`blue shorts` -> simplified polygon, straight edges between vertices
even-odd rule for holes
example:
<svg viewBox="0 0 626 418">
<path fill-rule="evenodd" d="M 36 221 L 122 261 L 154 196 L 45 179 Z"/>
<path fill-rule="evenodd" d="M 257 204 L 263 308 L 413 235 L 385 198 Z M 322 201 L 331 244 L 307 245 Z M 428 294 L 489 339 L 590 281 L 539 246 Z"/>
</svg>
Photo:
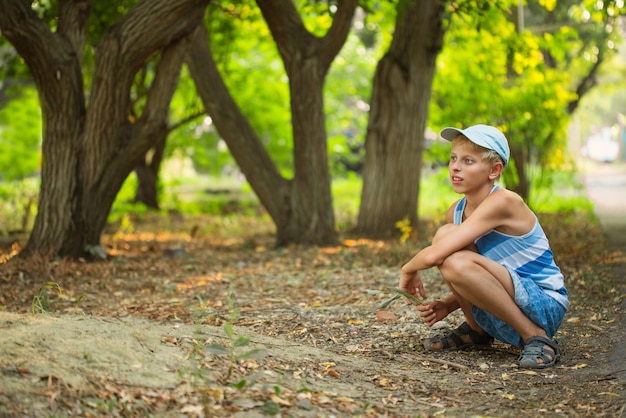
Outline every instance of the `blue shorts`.
<svg viewBox="0 0 626 418">
<path fill-rule="evenodd" d="M 539 326 L 544 329 L 550 339 L 554 336 L 563 320 L 566 309 L 562 305 L 549 295 L 530 278 L 520 278 L 516 272 L 509 270 L 515 289 L 515 302 L 529 319 Z M 482 329 L 497 339 L 520 348 L 524 346 L 524 342 L 519 334 L 512 327 L 493 315 L 473 305 L 472 310 L 473 317 Z"/>
</svg>

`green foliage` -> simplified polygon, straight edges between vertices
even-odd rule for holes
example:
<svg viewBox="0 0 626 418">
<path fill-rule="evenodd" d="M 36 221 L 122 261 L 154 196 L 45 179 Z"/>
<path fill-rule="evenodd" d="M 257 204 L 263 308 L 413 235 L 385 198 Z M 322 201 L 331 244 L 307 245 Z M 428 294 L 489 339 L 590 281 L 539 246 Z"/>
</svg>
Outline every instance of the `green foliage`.
<svg viewBox="0 0 626 418">
<path fill-rule="evenodd" d="M 232 283 L 229 286 L 227 301 L 228 299 L 229 320 L 224 323 L 222 327 L 230 344 L 225 345 L 217 344 L 207 344 L 205 347 L 206 350 L 216 355 L 223 355 L 227 357 L 230 362 L 226 380 L 230 379 L 234 367 L 239 361 L 243 360 L 264 357 L 266 349 L 253 349 L 242 352 L 240 349 L 245 348 L 250 344 L 250 338 L 246 336 L 241 336 L 236 334 L 233 325 L 234 322 L 238 316 L 240 310 L 234 306 L 234 301 L 233 296 L 235 295 Z M 241 385 L 235 384 L 236 387 Z"/>
<path fill-rule="evenodd" d="M 568 106 L 576 98 L 575 89 L 582 78 L 587 74 L 598 54 L 598 43 L 604 42 L 600 35 L 591 36 L 592 30 L 601 31 L 608 18 L 601 14 L 571 13 L 568 5 L 546 1 L 540 4 L 530 1 L 525 11 L 529 16 L 524 32 L 498 8 L 490 8 L 480 15 L 461 13 L 452 13 L 445 46 L 438 60 L 433 97 L 430 109 L 430 125 L 437 128 L 448 126 L 467 126 L 478 123 L 489 123 L 497 126 L 505 132 L 513 148 L 523 149 L 526 153 L 525 161 L 513 161 L 513 167 L 517 164 L 539 165 L 543 169 L 559 167 L 567 162 L 566 148 L 567 138 L 565 130 L 570 117 Z M 504 172 L 503 178 L 507 185 L 514 185 L 518 180 L 513 169 Z M 550 17 L 557 22 L 547 26 L 548 14 L 544 6 L 554 13 Z M 596 9 L 597 5 L 589 3 L 584 8 Z M 585 19 L 585 25 L 576 25 Z"/>
<path fill-rule="evenodd" d="M 362 185 L 362 178 L 352 174 L 344 177 L 335 177 L 332 182 L 331 186 L 331 190 L 333 197 L 333 205 L 337 221 L 340 228 L 346 230 L 353 226 L 357 217 Z"/>
<path fill-rule="evenodd" d="M 119 223 L 124 224 L 128 219 L 128 215 L 132 213 L 133 214 L 143 216 L 148 212 L 148 208 L 142 203 L 133 203 L 134 196 L 137 184 L 137 177 L 133 172 L 125 181 L 117 195 L 108 217 L 108 223 Z"/>
<path fill-rule="evenodd" d="M 575 213 L 592 215 L 594 211 L 593 203 L 587 198 L 586 190 L 579 180 L 576 172 L 571 170 L 565 171 L 550 170 L 544 173 L 542 177 L 535 177 L 535 193 L 533 193 L 530 205 L 536 212 L 547 213 L 557 213 L 564 214 Z"/>
<path fill-rule="evenodd" d="M 5 107 L 0 108 L 0 146 L 2 150 L 0 154 L 0 180 L 12 180 L 22 178 L 35 173 L 40 167 L 41 121 L 41 114 L 36 90 L 32 88 L 23 88 L 21 92 L 17 98 L 7 103 Z"/>
<path fill-rule="evenodd" d="M 292 151 L 293 147 L 289 106 L 289 91 L 286 74 L 281 60 L 268 28 L 257 6 L 245 2 L 234 4 L 230 4 L 225 8 L 212 10 L 214 18 L 209 23 L 210 39 L 216 63 L 231 94 L 281 171 L 292 173 Z M 193 159 L 197 166 L 210 167 L 220 161 L 215 158 L 228 150 L 220 139 L 217 131 L 206 122 L 200 133 L 210 136 L 202 138 L 202 142 L 210 147 L 205 152 L 199 147 L 194 147 Z M 216 173 L 215 169 L 210 169 L 210 173 Z M 226 41 L 228 48 L 224 47 Z"/>
<path fill-rule="evenodd" d="M 33 298 L 30 310 L 31 314 L 35 314 L 39 313 L 43 314 L 48 312 L 50 307 L 49 304 L 49 299 L 50 297 L 48 291 L 51 290 L 58 293 L 59 297 L 63 297 L 63 292 L 61 286 L 57 283 L 52 281 L 48 281 L 45 285 L 41 287 Z"/>
<path fill-rule="evenodd" d="M 353 33 L 348 36 L 346 44 L 331 66 L 325 85 L 325 104 L 326 120 L 328 128 L 328 148 L 330 157 L 331 173 L 336 176 L 344 175 L 348 172 L 359 172 L 365 159 L 364 140 L 369 114 L 369 103 L 376 60 L 380 50 L 379 45 L 365 46 L 357 35 Z"/>
<path fill-rule="evenodd" d="M 0 235 L 7 235 L 12 231 L 28 231 L 32 226 L 36 213 L 39 183 L 39 178 L 29 178 L 21 180 L 16 180 L 8 182 L 0 182 Z"/>
<path fill-rule="evenodd" d="M 450 205 L 461 197 L 453 191 L 450 183 L 447 165 L 438 169 L 433 173 L 423 177 L 420 185 L 419 206 L 418 204 L 420 218 L 433 219 L 436 224 L 445 219 L 445 215 Z M 449 154 L 449 143 L 447 153 Z"/>
</svg>

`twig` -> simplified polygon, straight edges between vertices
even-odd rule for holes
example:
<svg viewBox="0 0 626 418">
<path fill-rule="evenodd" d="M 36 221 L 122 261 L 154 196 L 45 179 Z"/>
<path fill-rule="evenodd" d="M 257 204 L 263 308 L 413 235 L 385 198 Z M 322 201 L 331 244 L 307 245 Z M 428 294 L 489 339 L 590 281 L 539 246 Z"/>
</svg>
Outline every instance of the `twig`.
<svg viewBox="0 0 626 418">
<path fill-rule="evenodd" d="M 380 305 L 378 307 L 379 310 L 387 308 L 391 303 L 395 301 L 401 297 L 401 296 L 397 294 L 395 295 L 394 295 L 390 298 L 384 302 Z"/>
<path fill-rule="evenodd" d="M 587 326 L 597 331 L 602 332 L 605 330 L 599 326 L 598 326 L 594 324 L 587 324 Z"/>
<path fill-rule="evenodd" d="M 445 365 L 459 369 L 464 370 L 469 370 L 469 367 L 461 364 L 448 361 L 434 358 L 421 356 L 424 360 L 435 363 Z"/>
<path fill-rule="evenodd" d="M 301 318 L 314 324 L 324 331 L 327 335 L 333 342 L 337 343 L 337 341 L 328 328 L 320 322 L 309 317 L 299 308 L 293 303 L 286 298 L 285 297 L 285 301 L 290 304 L 293 311 L 295 313 Z"/>
</svg>

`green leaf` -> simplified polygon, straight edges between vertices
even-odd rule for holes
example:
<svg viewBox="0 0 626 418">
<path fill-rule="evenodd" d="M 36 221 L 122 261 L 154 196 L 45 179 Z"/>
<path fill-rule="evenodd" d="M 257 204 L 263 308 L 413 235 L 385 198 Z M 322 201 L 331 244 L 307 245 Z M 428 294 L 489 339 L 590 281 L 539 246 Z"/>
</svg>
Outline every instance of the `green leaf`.
<svg viewBox="0 0 626 418">
<path fill-rule="evenodd" d="M 240 336 L 233 342 L 233 346 L 234 348 L 246 346 L 250 343 L 250 338 L 246 336 Z"/>
<path fill-rule="evenodd" d="M 397 293 L 409 299 L 418 304 L 423 304 L 423 301 L 413 295 L 412 295 L 397 288 L 390 288 L 393 292 Z"/>
<path fill-rule="evenodd" d="M 234 332 L 232 324 L 228 323 L 224 323 L 223 326 L 223 328 L 228 338 L 232 340 L 234 337 Z"/>
<path fill-rule="evenodd" d="M 254 349 L 249 351 L 248 351 L 239 355 L 235 356 L 234 361 L 244 360 L 249 359 L 259 359 L 265 356 L 266 350 L 264 349 Z"/>
<path fill-rule="evenodd" d="M 276 402 L 272 401 L 266 401 L 261 408 L 263 414 L 268 415 L 278 415 L 280 412 L 280 407 Z"/>
<path fill-rule="evenodd" d="M 225 347 L 221 345 L 217 344 L 210 344 L 204 347 L 210 352 L 217 355 L 230 355 L 231 352 Z"/>
<path fill-rule="evenodd" d="M 391 303 L 395 301 L 401 297 L 401 296 L 397 294 L 388 299 L 379 306 L 378 309 L 384 309 L 388 307 Z"/>
<path fill-rule="evenodd" d="M 240 390 L 244 389 L 247 383 L 246 379 L 243 379 L 238 382 L 230 384 L 233 387 Z"/>
</svg>

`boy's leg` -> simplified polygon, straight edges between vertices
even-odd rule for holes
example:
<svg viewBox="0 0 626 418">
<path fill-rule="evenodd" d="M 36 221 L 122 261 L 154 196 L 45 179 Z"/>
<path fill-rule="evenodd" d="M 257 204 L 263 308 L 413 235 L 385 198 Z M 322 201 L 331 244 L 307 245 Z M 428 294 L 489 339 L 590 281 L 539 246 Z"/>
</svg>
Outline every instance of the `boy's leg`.
<svg viewBox="0 0 626 418">
<path fill-rule="evenodd" d="M 518 332 L 524 341 L 533 336 L 547 337 L 546 332 L 527 317 L 515 302 L 514 284 L 508 271 L 505 267 L 481 255 L 471 251 L 460 251 L 447 258 L 439 268 L 444 279 L 451 290 L 455 294 L 460 305 L 470 326 L 477 331 L 481 330 L 471 314 L 473 305 L 501 319 Z"/>
<path fill-rule="evenodd" d="M 439 268 L 446 283 L 455 296 L 463 312 L 469 326 L 478 333 L 485 333 L 474 318 L 472 311 L 473 305 L 497 317 L 508 324 L 520 334 L 523 342 L 533 337 L 547 338 L 546 331 L 528 318 L 515 302 L 515 291 L 513 281 L 508 270 L 504 266 L 477 253 L 475 246 L 471 245 L 463 250 L 449 256 Z M 453 233 L 458 226 L 453 224 L 446 224 L 438 230 L 434 238 L 433 242 L 448 234 Z M 470 335 L 461 335 L 462 340 L 466 343 L 470 343 Z M 545 345 L 546 349 L 553 354 L 552 359 L 557 354 L 551 346 Z M 441 342 L 435 342 L 430 348 L 435 351 L 444 348 L 436 346 Z M 536 357 L 537 364 L 543 363 L 543 359 Z"/>
<path fill-rule="evenodd" d="M 533 323 L 521 310 L 515 302 L 515 294 L 513 282 L 507 269 L 498 263 L 477 253 L 474 245 L 470 245 L 465 249 L 449 256 L 439 268 L 444 280 L 455 295 L 470 327 L 477 332 L 484 332 L 476 322 L 472 313 L 472 306 L 474 305 L 494 315 L 510 325 L 518 332 L 524 341 L 533 336 L 546 336 L 545 330 Z M 433 239 L 433 243 L 445 236 L 454 232 L 459 225 L 447 224 L 439 228 Z"/>
</svg>

